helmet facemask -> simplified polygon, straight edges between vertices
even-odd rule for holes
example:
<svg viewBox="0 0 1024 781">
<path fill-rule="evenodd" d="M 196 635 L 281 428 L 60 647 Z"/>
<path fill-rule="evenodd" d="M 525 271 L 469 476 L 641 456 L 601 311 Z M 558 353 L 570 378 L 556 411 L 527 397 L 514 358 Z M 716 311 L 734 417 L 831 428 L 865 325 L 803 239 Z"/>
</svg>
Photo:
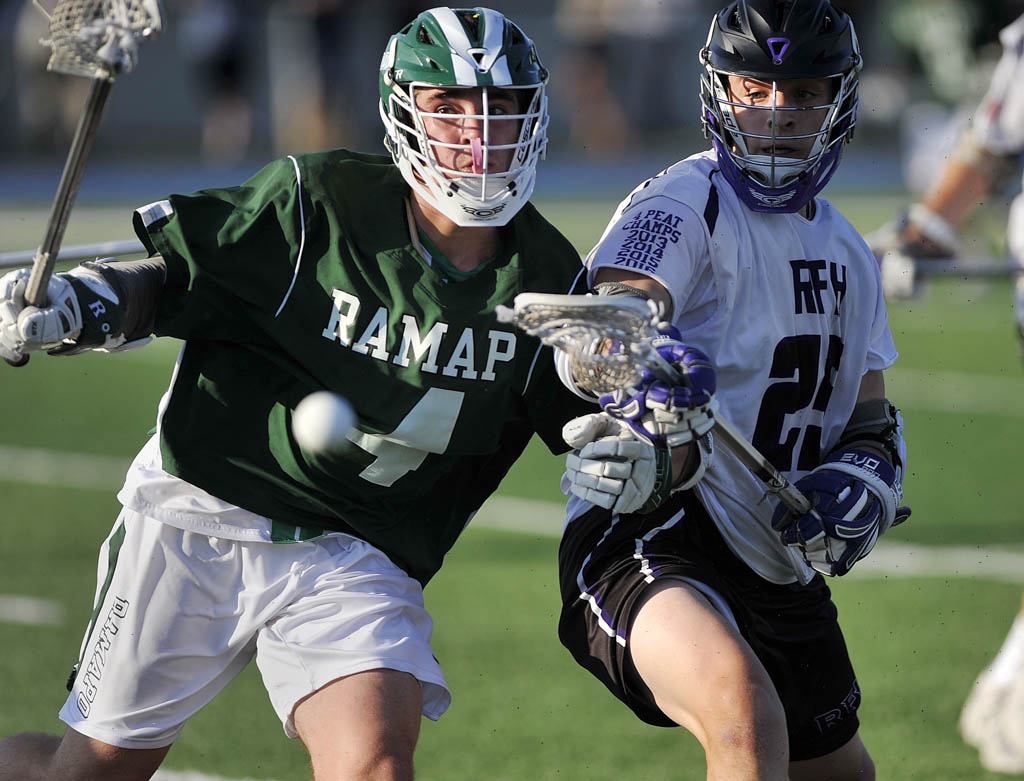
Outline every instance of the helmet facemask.
<svg viewBox="0 0 1024 781">
<path fill-rule="evenodd" d="M 464 88 L 481 92 L 482 114 L 454 114 L 424 111 L 416 102 L 417 91 L 439 88 L 429 83 L 413 82 L 396 86 L 390 93 L 388 106 L 381 102 L 381 116 L 388 131 L 386 143 L 403 175 L 413 189 L 451 220 L 460 226 L 505 225 L 533 194 L 537 162 L 544 158 L 547 142 L 548 109 L 544 85 L 526 87 L 512 86 Z M 470 123 L 478 128 L 456 142 L 439 140 L 428 131 L 442 122 L 454 124 Z M 491 112 L 491 99 L 496 92 L 515 94 L 519 113 L 497 114 Z M 507 130 L 504 125 L 515 122 L 516 130 Z"/>
<path fill-rule="evenodd" d="M 844 145 L 853 137 L 858 105 L 858 77 L 861 61 L 856 34 L 849 17 L 826 0 L 737 0 L 715 16 L 700 58 L 703 68 L 700 90 L 704 133 L 712 138 L 723 174 L 748 208 L 763 212 L 796 212 L 808 204 L 824 187 L 837 169 Z M 804 80 L 829 85 L 832 93 L 813 105 L 792 104 L 788 90 Z M 751 79 L 764 84 L 769 98 L 748 103 L 731 93 L 730 77 Z M 817 112 L 822 119 L 809 127 L 807 121 L 788 122 L 795 117 L 806 117 L 806 112 Z M 788 97 L 783 106 L 778 103 L 779 92 Z"/>
<path fill-rule="evenodd" d="M 547 75 L 534 46 L 518 26 L 491 8 L 435 8 L 422 13 L 390 40 L 380 66 L 380 115 L 387 131 L 385 143 L 407 183 L 420 198 L 460 226 L 499 226 L 507 224 L 529 199 L 534 188 L 536 165 L 545 154 L 548 122 Z M 445 106 L 445 94 L 453 101 Z"/>
</svg>

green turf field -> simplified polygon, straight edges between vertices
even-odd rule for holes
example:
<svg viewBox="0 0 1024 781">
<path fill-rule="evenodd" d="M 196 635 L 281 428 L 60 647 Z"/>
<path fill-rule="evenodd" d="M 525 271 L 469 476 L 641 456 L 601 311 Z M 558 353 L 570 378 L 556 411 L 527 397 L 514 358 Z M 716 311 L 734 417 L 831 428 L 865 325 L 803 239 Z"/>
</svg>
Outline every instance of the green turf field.
<svg viewBox="0 0 1024 781">
<path fill-rule="evenodd" d="M 422 780 L 702 778 L 705 774 L 699 746 L 682 731 L 645 727 L 572 662 L 554 637 L 558 600 L 555 578 L 556 538 L 552 535 L 471 527 L 426 592 L 436 622 L 435 649 L 455 694 L 452 710 L 438 723 L 424 722 L 417 764 Z M 89 355 L 66 359 L 36 358 L 21 371 L 0 366 L 0 529 L 0 595 L 52 599 L 61 611 L 51 624 L 35 625 L 0 619 L 0 735 L 23 730 L 55 731 L 67 673 L 75 659 L 94 590 L 95 552 L 116 514 L 115 482 L 153 423 L 156 402 L 167 381 L 176 345 L 160 341 L 142 351 L 116 356 Z M 1024 372 L 1013 334 L 1008 285 L 947 280 L 933 285 L 927 296 L 889 308 L 901 360 L 887 375 L 890 396 L 905 412 L 911 474 L 904 487 L 915 516 L 889 535 L 896 542 L 975 549 L 979 561 L 991 550 L 1024 554 L 1024 514 L 1017 493 L 1024 428 Z M 983 772 L 956 732 L 957 713 L 974 677 L 996 650 L 1020 601 L 1024 564 L 1016 572 L 962 576 L 955 567 L 908 576 L 896 571 L 857 573 L 833 586 L 864 694 L 863 734 L 884 779 L 1005 779 Z M 165 766 L 229 778 L 292 780 L 306 777 L 304 751 L 281 733 L 253 668 L 189 725 Z M 560 461 L 533 447 L 501 487 L 503 496 L 556 501 Z M 585 251 L 598 236 L 614 202 L 543 204 L 545 213 Z M 125 208 L 90 208 L 86 203 L 73 215 L 66 243 L 131 237 Z M 0 252 L 38 244 L 45 210 L 0 208 Z M 891 214 L 898 200 L 835 198 L 862 230 L 874 228 Z M 30 458 L 27 448 L 89 455 L 57 472 Z"/>
</svg>

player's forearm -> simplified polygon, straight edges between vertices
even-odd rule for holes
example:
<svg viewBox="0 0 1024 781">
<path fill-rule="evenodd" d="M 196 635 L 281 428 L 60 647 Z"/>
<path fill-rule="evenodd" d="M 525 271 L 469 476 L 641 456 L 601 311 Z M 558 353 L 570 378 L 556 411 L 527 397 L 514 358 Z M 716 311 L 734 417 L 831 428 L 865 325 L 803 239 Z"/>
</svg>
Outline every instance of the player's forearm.
<svg viewBox="0 0 1024 781">
<path fill-rule="evenodd" d="M 114 290 L 125 313 L 121 331 L 128 342 L 149 336 L 153 330 L 157 309 L 167 273 L 165 261 L 159 254 L 142 260 L 97 262 L 81 264 L 90 272 L 96 274 Z"/>
<path fill-rule="evenodd" d="M 698 447 L 696 440 L 676 447 L 672 449 L 672 486 L 678 486 L 690 480 L 700 466 Z"/>
<path fill-rule="evenodd" d="M 960 230 L 973 210 L 982 203 L 992 190 L 991 166 L 978 164 L 953 157 L 945 167 L 942 177 L 921 203 L 931 211 L 947 221 L 953 227 Z M 988 158 L 995 158 L 991 153 L 981 150 L 977 154 Z"/>
<path fill-rule="evenodd" d="M 605 283 L 617 283 L 625 285 L 640 291 L 660 306 L 662 315 L 666 320 L 671 320 L 672 312 L 672 302 L 670 294 L 660 282 L 651 277 L 631 271 L 610 267 L 602 267 L 596 272 L 593 280 L 595 292 L 600 292 L 597 287 Z"/>
</svg>

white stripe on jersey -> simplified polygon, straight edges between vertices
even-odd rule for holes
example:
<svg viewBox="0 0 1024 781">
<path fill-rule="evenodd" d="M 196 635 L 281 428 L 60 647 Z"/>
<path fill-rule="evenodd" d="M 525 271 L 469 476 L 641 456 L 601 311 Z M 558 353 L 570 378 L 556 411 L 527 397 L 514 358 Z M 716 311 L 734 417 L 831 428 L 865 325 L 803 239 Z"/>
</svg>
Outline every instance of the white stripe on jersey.
<svg viewBox="0 0 1024 781">
<path fill-rule="evenodd" d="M 299 209 L 300 242 L 295 261 L 295 265 L 292 280 L 275 314 L 275 319 L 280 314 L 288 300 L 293 289 L 300 269 L 304 248 L 306 235 L 301 174 L 296 158 L 292 155 L 288 155 L 294 166 Z"/>
<path fill-rule="evenodd" d="M 170 216 L 173 212 L 173 208 L 169 200 L 162 200 L 138 208 L 136 211 L 140 216 L 146 228 L 159 220 Z"/>
</svg>

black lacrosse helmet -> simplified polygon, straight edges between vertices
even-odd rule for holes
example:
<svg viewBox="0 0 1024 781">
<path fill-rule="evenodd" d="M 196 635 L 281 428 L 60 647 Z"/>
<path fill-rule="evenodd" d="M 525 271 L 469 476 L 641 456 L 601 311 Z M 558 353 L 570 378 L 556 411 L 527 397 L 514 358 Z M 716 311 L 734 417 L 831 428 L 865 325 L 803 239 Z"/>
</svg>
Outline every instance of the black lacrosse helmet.
<svg viewBox="0 0 1024 781">
<path fill-rule="evenodd" d="M 766 80 L 802 78 L 827 78 L 860 67 L 860 53 L 851 18 L 828 0 L 737 0 L 716 14 L 702 59 L 717 70 Z"/>
<path fill-rule="evenodd" d="M 724 174 L 743 202 L 756 211 L 793 213 L 819 193 L 836 170 L 843 145 L 851 138 L 856 120 L 858 75 L 862 58 L 851 17 L 828 0 L 736 0 L 714 15 L 706 44 L 699 55 L 704 68 L 701 87 L 702 121 L 706 134 L 712 136 Z M 815 137 L 814 151 L 805 159 L 747 154 L 746 136 L 737 125 L 727 85 L 729 75 L 745 76 L 768 82 L 791 79 L 836 79 L 835 98 L 825 107 L 830 111 Z M 771 107 L 765 110 L 798 111 L 805 109 Z"/>
</svg>

